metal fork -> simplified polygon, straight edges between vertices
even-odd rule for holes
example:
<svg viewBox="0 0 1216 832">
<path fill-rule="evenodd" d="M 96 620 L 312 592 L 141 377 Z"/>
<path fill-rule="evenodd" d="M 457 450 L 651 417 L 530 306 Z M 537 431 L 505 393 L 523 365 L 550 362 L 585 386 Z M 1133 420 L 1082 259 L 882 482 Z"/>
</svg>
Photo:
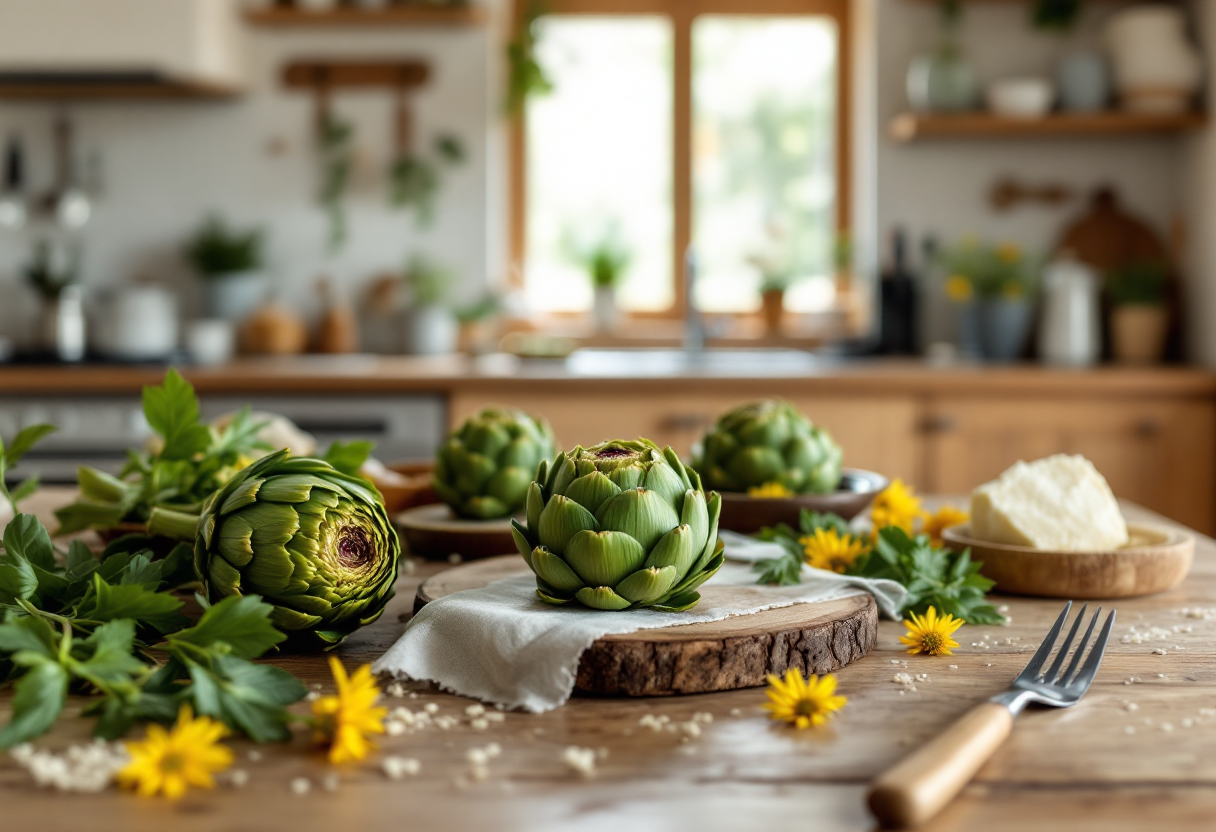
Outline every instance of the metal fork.
<svg viewBox="0 0 1216 832">
<path fill-rule="evenodd" d="M 1009 688 L 968 713 L 953 726 L 877 778 L 868 793 L 869 808 L 885 827 L 905 828 L 919 826 L 940 812 L 965 786 L 1010 734 L 1014 720 L 1030 702 L 1055 707 L 1068 707 L 1078 702 L 1088 689 L 1099 668 L 1115 618 L 1115 611 L 1111 610 L 1095 640 L 1090 641 L 1102 610 L 1099 606 L 1073 651 L 1074 642 L 1088 610 L 1083 606 L 1050 666 L 1046 666 L 1073 605 L 1070 600 L 1026 667 Z M 1072 659 L 1062 671 L 1071 649 Z M 1089 645 L 1088 656 L 1081 662 Z"/>
</svg>

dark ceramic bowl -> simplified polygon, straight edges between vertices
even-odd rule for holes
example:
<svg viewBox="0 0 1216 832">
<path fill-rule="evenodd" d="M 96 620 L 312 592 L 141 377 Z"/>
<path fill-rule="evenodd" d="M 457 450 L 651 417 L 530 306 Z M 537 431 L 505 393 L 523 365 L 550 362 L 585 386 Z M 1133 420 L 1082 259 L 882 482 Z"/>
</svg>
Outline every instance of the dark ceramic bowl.
<svg viewBox="0 0 1216 832">
<path fill-rule="evenodd" d="M 861 513 L 877 494 L 889 485 L 889 479 L 877 473 L 855 469 L 844 469 L 841 482 L 837 490 L 829 494 L 811 494 L 785 498 L 755 498 L 745 493 L 721 492 L 722 503 L 720 528 L 750 535 L 763 527 L 785 523 L 797 529 L 801 510 L 805 508 L 818 512 L 832 512 L 849 521 Z"/>
</svg>

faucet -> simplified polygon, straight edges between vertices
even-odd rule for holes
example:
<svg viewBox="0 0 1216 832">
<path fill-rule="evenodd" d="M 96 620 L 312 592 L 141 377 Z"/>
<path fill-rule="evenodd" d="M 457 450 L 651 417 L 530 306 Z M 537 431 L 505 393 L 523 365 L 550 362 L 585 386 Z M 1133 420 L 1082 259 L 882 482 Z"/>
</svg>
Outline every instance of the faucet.
<svg viewBox="0 0 1216 832">
<path fill-rule="evenodd" d="M 685 292 L 683 314 L 684 329 L 683 342 L 685 351 L 695 357 L 703 356 L 705 348 L 705 325 L 703 317 L 695 303 L 695 295 L 697 268 L 697 258 L 694 248 L 691 244 L 685 251 L 684 260 L 684 286 Z"/>
</svg>

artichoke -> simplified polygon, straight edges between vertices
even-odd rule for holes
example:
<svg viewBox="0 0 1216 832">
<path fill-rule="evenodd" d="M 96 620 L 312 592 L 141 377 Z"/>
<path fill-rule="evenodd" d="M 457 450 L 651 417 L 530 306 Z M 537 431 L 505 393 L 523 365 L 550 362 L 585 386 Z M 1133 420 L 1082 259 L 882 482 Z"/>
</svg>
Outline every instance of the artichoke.
<svg viewBox="0 0 1216 832">
<path fill-rule="evenodd" d="M 156 508 L 150 523 L 153 532 L 176 536 L 194 522 L 195 568 L 212 604 L 231 595 L 256 594 L 275 606 L 270 619 L 296 643 L 330 649 L 357 629 L 378 619 L 393 594 L 401 547 L 378 492 L 367 481 L 341 473 L 322 460 L 289 457 L 289 451 L 281 451 L 257 461 L 236 475 L 205 502 L 201 518 Z"/>
<path fill-rule="evenodd" d="M 842 472 L 842 451 L 826 430 L 815 426 L 789 403 L 777 400 L 761 400 L 739 406 L 722 415 L 693 450 L 693 465 L 703 476 L 708 487 L 730 492 L 742 492 L 772 484 L 778 484 L 796 494 L 834 492 L 840 484 Z"/>
<path fill-rule="evenodd" d="M 645 607 L 672 612 L 690 609 L 701 599 L 696 589 L 716 572 L 724 562 L 717 536 L 721 499 L 717 493 L 706 494 L 696 471 L 685 467 L 671 448 L 661 451 L 647 439 L 632 441 L 616 440 L 559 455 L 552 465 L 542 461 L 535 480 L 527 489 L 526 525 L 512 519 L 513 536 L 521 555 L 537 577 L 537 594 L 545 603 L 564 604 L 574 601 L 596 610 L 620 610 Z"/>
<path fill-rule="evenodd" d="M 438 452 L 432 486 L 437 496 L 461 517 L 481 520 L 507 517 L 523 510 L 532 477 L 541 461 L 551 459 L 555 452 L 555 439 L 548 423 L 517 409 L 489 407 L 472 416 L 450 435 Z"/>
</svg>

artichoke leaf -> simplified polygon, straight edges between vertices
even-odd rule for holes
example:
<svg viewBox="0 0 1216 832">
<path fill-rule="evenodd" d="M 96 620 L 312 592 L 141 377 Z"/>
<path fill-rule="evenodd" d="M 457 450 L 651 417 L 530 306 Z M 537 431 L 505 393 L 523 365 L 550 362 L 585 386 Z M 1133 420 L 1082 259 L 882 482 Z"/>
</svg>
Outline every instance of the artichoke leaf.
<svg viewBox="0 0 1216 832">
<path fill-rule="evenodd" d="M 690 526 L 692 530 L 692 548 L 695 558 L 699 558 L 703 553 L 709 538 L 710 523 L 709 518 L 709 513 L 704 493 L 700 491 L 690 491 L 685 494 L 683 507 L 680 518 L 681 524 Z"/>
<path fill-rule="evenodd" d="M 642 467 L 634 465 L 619 467 L 607 474 L 608 478 L 623 491 L 642 487 L 646 473 Z"/>
<path fill-rule="evenodd" d="M 650 609 L 665 612 L 684 612 L 696 606 L 702 598 L 697 591 L 676 592 L 666 598 L 648 605 Z"/>
<path fill-rule="evenodd" d="M 586 586 L 613 586 L 627 576 L 641 568 L 646 560 L 646 552 L 638 541 L 624 533 L 612 531 L 591 532 L 582 530 L 571 539 L 564 553 L 564 559 Z"/>
<path fill-rule="evenodd" d="M 624 610 L 630 607 L 631 603 L 618 595 L 610 588 L 606 586 L 601 586 L 596 588 L 585 587 L 576 593 L 576 597 L 582 604 L 593 609 L 612 611 Z"/>
<path fill-rule="evenodd" d="M 597 514 L 601 529 L 622 532 L 637 540 L 647 552 L 653 548 L 661 537 L 679 524 L 679 516 L 671 505 L 659 493 L 641 488 L 627 490 L 605 502 Z"/>
<path fill-rule="evenodd" d="M 221 525 L 220 532 L 216 546 L 221 556 L 235 567 L 242 567 L 248 564 L 253 557 L 252 538 L 253 529 L 240 515 L 229 519 Z"/>
<path fill-rule="evenodd" d="M 566 490 L 566 496 L 583 506 L 595 514 L 607 500 L 621 493 L 621 489 L 614 484 L 608 477 L 594 470 L 589 473 L 574 480 Z"/>
<path fill-rule="evenodd" d="M 549 486 L 549 491 L 554 495 L 564 495 L 568 486 L 577 476 L 577 468 L 573 460 L 568 457 L 564 457 L 558 464 L 552 480 Z"/>
<path fill-rule="evenodd" d="M 688 487 L 680 477 L 674 468 L 669 465 L 654 465 L 645 476 L 644 485 L 647 490 L 660 494 L 666 502 L 674 507 L 677 512 L 681 510 L 685 493 Z"/>
<path fill-rule="evenodd" d="M 695 539 L 695 532 L 690 525 L 681 525 L 673 529 L 661 539 L 651 552 L 645 563 L 646 567 L 675 567 L 677 579 L 685 576 L 700 553 L 700 549 L 694 549 Z"/>
<path fill-rule="evenodd" d="M 475 496 L 469 498 L 462 503 L 457 513 L 463 517 L 478 520 L 488 520 L 510 515 L 510 509 L 506 503 L 494 496 Z"/>
<path fill-rule="evenodd" d="M 539 517 L 537 529 L 540 544 L 545 546 L 551 551 L 560 555 L 564 554 L 571 539 L 581 531 L 599 531 L 600 525 L 593 514 L 577 503 L 557 493 L 551 498 Z"/>
<path fill-rule="evenodd" d="M 535 574 L 551 587 L 563 593 L 572 594 L 587 585 L 570 567 L 566 562 L 543 547 L 538 547 L 532 552 L 530 565 Z"/>
<path fill-rule="evenodd" d="M 496 471 L 496 466 L 493 460 L 487 457 L 476 453 L 466 452 L 458 464 L 451 465 L 455 474 L 453 483 L 457 491 L 464 495 L 475 495 L 481 492 L 484 485 Z"/>
<path fill-rule="evenodd" d="M 505 516 L 524 507 L 531 480 L 531 475 L 528 468 L 523 466 L 502 467 L 493 475 L 487 483 L 485 489 L 486 494 L 500 501 L 503 507 L 499 516 Z"/>
<path fill-rule="evenodd" d="M 534 532 L 539 528 L 539 520 L 545 504 L 542 488 L 538 481 L 534 481 L 529 485 L 525 503 L 526 516 L 528 529 Z"/>
<path fill-rule="evenodd" d="M 659 568 L 653 567 L 645 568 L 627 577 L 615 586 L 615 593 L 634 604 L 644 605 L 659 598 L 669 591 L 679 578 L 678 569 L 672 565 Z"/>
<path fill-rule="evenodd" d="M 223 514 L 229 514 L 256 502 L 258 491 L 264 481 L 260 478 L 248 478 L 227 495 L 219 510 Z"/>
</svg>

